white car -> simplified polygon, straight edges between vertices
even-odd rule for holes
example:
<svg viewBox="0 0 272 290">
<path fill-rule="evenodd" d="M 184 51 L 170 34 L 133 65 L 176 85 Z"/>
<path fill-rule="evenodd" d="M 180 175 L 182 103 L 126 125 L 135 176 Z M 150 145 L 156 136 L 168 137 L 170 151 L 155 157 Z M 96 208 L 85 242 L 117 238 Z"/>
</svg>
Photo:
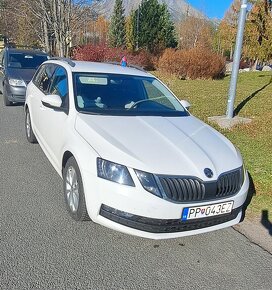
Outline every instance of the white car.
<svg viewBox="0 0 272 290">
<path fill-rule="evenodd" d="M 97 223 L 122 232 L 143 237 L 157 239 L 172 238 L 202 233 L 224 228 L 239 223 L 242 216 L 249 186 L 249 179 L 239 152 L 224 136 L 192 115 L 188 111 L 188 102 L 178 100 L 170 90 L 154 76 L 137 68 L 109 64 L 73 61 L 66 59 L 53 59 L 46 62 L 40 67 L 27 88 L 25 107 L 25 123 L 27 140 L 32 143 L 38 141 L 44 152 L 58 173 L 63 178 L 64 196 L 68 211 L 75 220 L 81 221 L 90 219 Z"/>
</svg>

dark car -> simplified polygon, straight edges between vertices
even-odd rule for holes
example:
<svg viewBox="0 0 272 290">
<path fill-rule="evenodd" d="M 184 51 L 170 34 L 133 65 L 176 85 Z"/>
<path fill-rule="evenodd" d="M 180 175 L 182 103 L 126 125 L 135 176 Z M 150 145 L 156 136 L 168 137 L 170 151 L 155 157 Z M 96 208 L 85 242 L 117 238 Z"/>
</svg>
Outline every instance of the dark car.
<svg viewBox="0 0 272 290">
<path fill-rule="evenodd" d="M 0 54 L 0 90 L 3 95 L 4 104 L 9 107 L 14 102 L 25 102 L 25 97 L 26 87 L 32 78 L 35 72 L 40 65 L 49 58 L 49 55 L 39 50 L 29 50 L 6 47 Z"/>
</svg>

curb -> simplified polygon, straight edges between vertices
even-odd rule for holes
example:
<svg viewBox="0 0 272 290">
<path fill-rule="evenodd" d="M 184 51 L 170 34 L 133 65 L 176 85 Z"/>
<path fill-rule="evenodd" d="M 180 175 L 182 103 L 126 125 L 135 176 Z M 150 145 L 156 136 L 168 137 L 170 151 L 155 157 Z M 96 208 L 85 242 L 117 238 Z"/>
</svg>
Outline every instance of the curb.
<svg viewBox="0 0 272 290">
<path fill-rule="evenodd" d="M 234 229 L 243 235 L 250 241 L 255 244 L 259 246 L 264 250 L 271 254 L 272 256 L 272 224 L 268 221 L 262 221 L 262 219 L 256 219 L 258 218 L 253 219 L 245 218 L 245 220 L 241 223 L 234 226 L 233 227 Z"/>
</svg>

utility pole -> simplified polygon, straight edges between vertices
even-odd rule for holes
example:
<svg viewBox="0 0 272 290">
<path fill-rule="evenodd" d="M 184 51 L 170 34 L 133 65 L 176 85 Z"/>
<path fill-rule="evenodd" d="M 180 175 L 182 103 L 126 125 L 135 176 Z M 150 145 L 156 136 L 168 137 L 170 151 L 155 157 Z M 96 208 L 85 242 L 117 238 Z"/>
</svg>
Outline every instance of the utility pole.
<svg viewBox="0 0 272 290">
<path fill-rule="evenodd" d="M 237 83 L 240 62 L 242 49 L 244 30 L 246 18 L 247 8 L 247 0 L 242 0 L 241 2 L 241 6 L 239 18 L 237 35 L 236 40 L 236 44 L 235 48 L 233 64 L 232 69 L 231 80 L 229 90 L 228 101 L 226 115 L 228 119 L 233 119 L 234 105 L 236 95 Z"/>
<path fill-rule="evenodd" d="M 236 93 L 238 75 L 242 49 L 243 39 L 244 30 L 247 10 L 247 0 L 241 0 L 241 8 L 239 18 L 237 35 L 236 40 L 236 44 L 235 48 L 233 65 L 230 85 L 228 99 L 226 115 L 220 116 L 208 117 L 209 121 L 217 123 L 221 128 L 229 129 L 233 126 L 240 124 L 246 124 L 251 122 L 251 119 L 237 116 L 233 116 L 234 114 L 234 104 Z"/>
</svg>

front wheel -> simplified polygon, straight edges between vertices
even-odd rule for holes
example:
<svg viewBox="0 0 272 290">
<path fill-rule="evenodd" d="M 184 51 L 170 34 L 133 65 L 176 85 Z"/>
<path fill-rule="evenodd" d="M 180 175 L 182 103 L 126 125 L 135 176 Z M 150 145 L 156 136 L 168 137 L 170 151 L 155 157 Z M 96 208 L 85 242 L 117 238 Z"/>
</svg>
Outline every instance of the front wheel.
<svg viewBox="0 0 272 290">
<path fill-rule="evenodd" d="M 29 111 L 30 110 L 26 109 L 25 118 L 25 129 L 26 135 L 28 142 L 33 143 L 37 143 L 37 140 L 33 131 L 32 128 L 31 120 Z"/>
<path fill-rule="evenodd" d="M 74 220 L 81 221 L 90 220 L 87 210 L 86 205 L 84 192 L 82 179 L 80 171 L 77 163 L 74 157 L 70 157 L 67 162 L 63 171 L 63 178 L 64 196 L 67 210 Z"/>
</svg>

